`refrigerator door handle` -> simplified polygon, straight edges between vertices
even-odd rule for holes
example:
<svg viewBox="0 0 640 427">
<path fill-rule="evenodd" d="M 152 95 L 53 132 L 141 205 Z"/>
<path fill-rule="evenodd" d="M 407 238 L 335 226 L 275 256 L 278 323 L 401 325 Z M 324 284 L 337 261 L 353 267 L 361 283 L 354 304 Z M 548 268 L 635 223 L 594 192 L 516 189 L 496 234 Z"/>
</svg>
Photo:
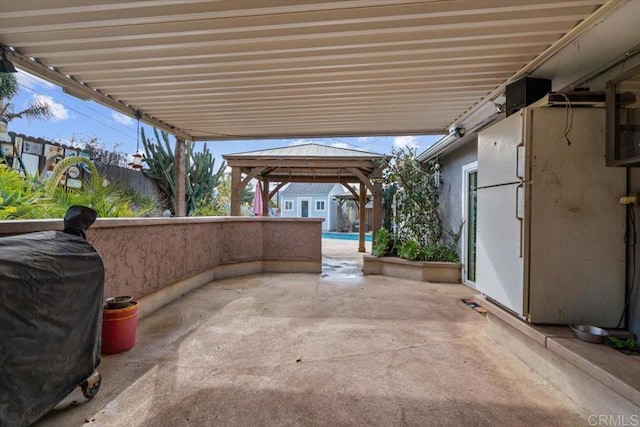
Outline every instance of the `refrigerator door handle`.
<svg viewBox="0 0 640 427">
<path fill-rule="evenodd" d="M 525 156 L 526 156 L 524 142 L 516 146 L 516 168 L 517 166 L 516 174 L 518 178 L 523 179 L 525 178 Z"/>
<path fill-rule="evenodd" d="M 523 222 L 525 213 L 524 192 L 524 183 L 521 182 L 516 188 L 516 217 L 519 221 L 520 226 L 519 253 L 519 257 L 522 258 L 523 256 L 523 243 L 524 239 L 523 232 Z"/>
</svg>

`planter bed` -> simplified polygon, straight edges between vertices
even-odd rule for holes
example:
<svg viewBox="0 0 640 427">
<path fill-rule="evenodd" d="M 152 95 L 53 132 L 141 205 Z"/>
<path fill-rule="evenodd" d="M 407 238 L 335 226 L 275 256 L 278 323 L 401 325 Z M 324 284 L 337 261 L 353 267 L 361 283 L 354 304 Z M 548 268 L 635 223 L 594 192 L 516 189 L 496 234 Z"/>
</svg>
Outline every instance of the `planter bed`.
<svg viewBox="0 0 640 427">
<path fill-rule="evenodd" d="M 370 255 L 363 255 L 363 271 L 364 275 L 381 275 L 426 282 L 449 283 L 461 283 L 461 269 L 459 263 L 445 262 L 436 262 L 410 261 L 396 257 L 378 257 Z"/>
</svg>

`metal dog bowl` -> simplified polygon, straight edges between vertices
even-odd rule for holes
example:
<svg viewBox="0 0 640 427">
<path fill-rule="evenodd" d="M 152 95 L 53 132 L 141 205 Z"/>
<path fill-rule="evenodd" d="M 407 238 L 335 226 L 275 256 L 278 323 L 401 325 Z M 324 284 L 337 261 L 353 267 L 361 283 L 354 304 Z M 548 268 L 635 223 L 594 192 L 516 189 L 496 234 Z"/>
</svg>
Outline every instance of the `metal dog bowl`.
<svg viewBox="0 0 640 427">
<path fill-rule="evenodd" d="M 601 328 L 589 325 L 570 325 L 577 339 L 587 342 L 601 344 L 606 342 L 610 334 L 605 330 Z"/>
</svg>

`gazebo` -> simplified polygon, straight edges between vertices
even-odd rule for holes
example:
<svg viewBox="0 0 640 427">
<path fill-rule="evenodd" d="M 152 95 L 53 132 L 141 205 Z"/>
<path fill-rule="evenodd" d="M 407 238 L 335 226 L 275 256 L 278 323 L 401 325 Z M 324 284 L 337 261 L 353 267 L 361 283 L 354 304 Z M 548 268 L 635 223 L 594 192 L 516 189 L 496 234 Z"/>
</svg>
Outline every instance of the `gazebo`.
<svg viewBox="0 0 640 427">
<path fill-rule="evenodd" d="M 222 155 L 232 170 L 231 216 L 240 215 L 240 199 L 242 190 L 253 178 L 262 181 L 263 201 L 263 215 L 268 216 L 268 202 L 282 186 L 290 182 L 339 183 L 345 186 L 359 202 L 359 217 L 361 225 L 365 223 L 367 188 L 371 194 L 373 206 L 372 230 L 374 234 L 382 225 L 382 171 L 384 164 L 388 159 L 386 155 L 357 150 L 347 149 L 310 143 L 306 144 L 233 154 Z M 365 252 L 365 227 L 359 227 L 359 252 Z M 359 183 L 359 192 L 348 184 Z M 270 190 L 271 182 L 278 183 L 274 189 Z"/>
</svg>

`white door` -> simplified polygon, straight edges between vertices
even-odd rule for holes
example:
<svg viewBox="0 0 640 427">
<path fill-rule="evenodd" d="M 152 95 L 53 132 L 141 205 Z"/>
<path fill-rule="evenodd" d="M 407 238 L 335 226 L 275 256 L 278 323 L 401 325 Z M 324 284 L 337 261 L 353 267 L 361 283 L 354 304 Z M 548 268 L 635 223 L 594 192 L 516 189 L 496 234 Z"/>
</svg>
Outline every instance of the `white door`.
<svg viewBox="0 0 640 427">
<path fill-rule="evenodd" d="M 462 171 L 462 181 L 463 185 L 462 192 L 462 215 L 461 260 L 463 268 L 463 282 L 471 287 L 475 287 L 476 276 L 477 220 L 477 162 L 473 162 L 463 166 Z"/>
</svg>

